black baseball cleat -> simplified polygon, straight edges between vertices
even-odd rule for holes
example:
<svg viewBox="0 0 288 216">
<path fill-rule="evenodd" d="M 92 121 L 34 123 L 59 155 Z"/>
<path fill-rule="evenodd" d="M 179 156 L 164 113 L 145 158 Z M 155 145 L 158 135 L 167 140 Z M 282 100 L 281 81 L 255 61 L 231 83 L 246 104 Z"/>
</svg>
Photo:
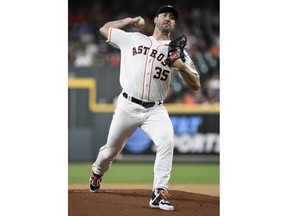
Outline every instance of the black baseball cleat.
<svg viewBox="0 0 288 216">
<path fill-rule="evenodd" d="M 161 188 L 157 189 L 155 189 L 152 194 L 151 198 L 149 202 L 150 207 L 153 208 L 158 208 L 164 210 L 171 211 L 175 210 L 174 209 L 173 205 L 169 202 L 166 200 L 169 198 L 171 198 L 171 195 L 165 190 Z"/>
<path fill-rule="evenodd" d="M 92 173 L 89 179 L 89 188 L 91 192 L 96 192 L 100 190 L 100 189 L 102 178 L 100 175 L 97 175 L 92 172 Z"/>
</svg>

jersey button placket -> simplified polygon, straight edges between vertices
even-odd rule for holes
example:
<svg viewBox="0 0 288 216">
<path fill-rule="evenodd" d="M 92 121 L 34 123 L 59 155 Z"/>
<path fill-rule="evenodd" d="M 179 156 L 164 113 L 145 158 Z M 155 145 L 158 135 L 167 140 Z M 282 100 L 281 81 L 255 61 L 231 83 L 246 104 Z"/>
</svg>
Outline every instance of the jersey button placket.
<svg viewBox="0 0 288 216">
<path fill-rule="evenodd" d="M 149 82 L 150 79 L 149 72 L 145 73 L 147 74 L 147 77 L 145 87 L 145 95 L 144 99 L 146 100 L 148 96 Z"/>
<path fill-rule="evenodd" d="M 148 65 L 146 72 L 146 78 L 147 76 L 145 87 L 145 98 L 143 99 L 147 99 L 148 98 L 149 86 L 151 73 L 150 73 L 152 61 L 152 60 L 151 56 L 148 62 L 148 63 L 147 67 Z"/>
</svg>

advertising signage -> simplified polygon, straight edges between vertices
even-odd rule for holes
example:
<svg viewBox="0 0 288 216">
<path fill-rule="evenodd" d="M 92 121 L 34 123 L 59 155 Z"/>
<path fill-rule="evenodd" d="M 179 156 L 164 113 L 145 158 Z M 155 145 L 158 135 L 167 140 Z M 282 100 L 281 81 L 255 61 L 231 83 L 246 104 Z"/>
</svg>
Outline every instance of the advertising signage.
<svg viewBox="0 0 288 216">
<path fill-rule="evenodd" d="M 220 153 L 219 150 L 220 149 L 219 144 L 219 113 L 215 114 L 201 114 L 197 115 L 193 114 L 187 115 L 170 115 L 174 130 L 174 154 L 203 154 L 216 155 Z M 139 127 L 135 132 L 130 138 L 124 148 L 122 152 L 124 154 L 155 154 L 156 150 L 156 146 L 154 145 L 152 141 Z"/>
</svg>

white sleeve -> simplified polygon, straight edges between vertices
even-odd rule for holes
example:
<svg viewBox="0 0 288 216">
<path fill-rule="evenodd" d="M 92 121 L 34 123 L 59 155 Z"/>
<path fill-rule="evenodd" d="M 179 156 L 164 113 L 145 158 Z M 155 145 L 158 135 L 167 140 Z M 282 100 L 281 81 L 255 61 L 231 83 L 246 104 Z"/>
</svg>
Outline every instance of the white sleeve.
<svg viewBox="0 0 288 216">
<path fill-rule="evenodd" d="M 117 48 L 121 48 L 121 46 L 127 42 L 127 37 L 128 33 L 120 29 L 114 28 L 110 27 L 112 28 L 109 28 L 108 37 L 106 41 L 108 43 L 113 46 Z"/>
<path fill-rule="evenodd" d="M 199 75 L 193 62 L 186 51 L 184 50 L 185 57 L 185 61 L 184 64 L 188 67 L 191 72 L 198 75 L 199 77 Z"/>
</svg>

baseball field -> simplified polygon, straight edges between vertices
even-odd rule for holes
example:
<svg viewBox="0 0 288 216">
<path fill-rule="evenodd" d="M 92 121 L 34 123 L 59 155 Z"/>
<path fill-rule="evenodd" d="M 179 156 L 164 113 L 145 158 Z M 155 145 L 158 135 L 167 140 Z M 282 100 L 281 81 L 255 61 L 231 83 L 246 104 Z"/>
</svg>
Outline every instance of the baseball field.
<svg viewBox="0 0 288 216">
<path fill-rule="evenodd" d="M 151 193 L 153 178 L 153 163 L 124 163 L 114 162 L 109 170 L 103 179 L 100 192 L 96 193 L 89 192 L 88 187 L 88 181 L 91 170 L 91 163 L 69 163 L 68 168 L 68 196 L 69 216 L 80 215 L 86 216 L 93 215 L 145 215 L 150 214 L 163 215 L 167 212 L 157 209 L 151 209 L 148 204 Z M 175 208 L 172 215 L 193 215 L 197 216 L 204 215 L 215 216 L 219 215 L 219 164 L 208 164 L 174 163 L 171 175 L 169 190 L 173 197 L 171 201 Z"/>
</svg>

